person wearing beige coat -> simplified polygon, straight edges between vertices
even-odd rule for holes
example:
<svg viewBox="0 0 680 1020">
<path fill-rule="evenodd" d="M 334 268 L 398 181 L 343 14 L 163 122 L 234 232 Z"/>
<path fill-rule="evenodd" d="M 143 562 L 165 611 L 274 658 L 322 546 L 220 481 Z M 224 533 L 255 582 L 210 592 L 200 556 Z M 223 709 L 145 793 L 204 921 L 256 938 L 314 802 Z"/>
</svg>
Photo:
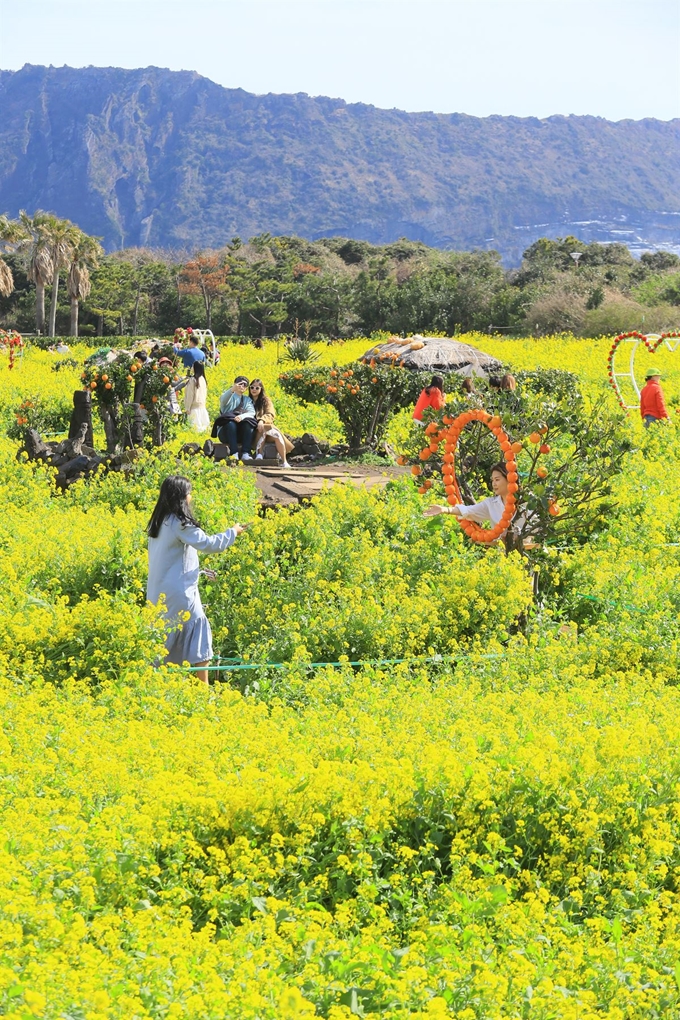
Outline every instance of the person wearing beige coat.
<svg viewBox="0 0 680 1020">
<path fill-rule="evenodd" d="M 287 454 L 292 451 L 293 445 L 290 441 L 274 424 L 276 414 L 273 402 L 266 393 L 261 379 L 255 379 L 250 383 L 249 392 L 256 411 L 257 425 L 255 436 L 255 444 L 256 460 L 262 460 L 264 444 L 268 440 L 273 442 L 284 467 L 289 467 L 287 460 Z"/>
</svg>

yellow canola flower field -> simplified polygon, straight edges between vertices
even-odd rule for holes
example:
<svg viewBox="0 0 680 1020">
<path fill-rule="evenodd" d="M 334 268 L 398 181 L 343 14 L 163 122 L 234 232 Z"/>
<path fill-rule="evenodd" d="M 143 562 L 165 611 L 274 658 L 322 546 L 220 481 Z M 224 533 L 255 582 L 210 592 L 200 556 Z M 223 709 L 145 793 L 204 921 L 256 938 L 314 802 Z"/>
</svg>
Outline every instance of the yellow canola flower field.
<svg viewBox="0 0 680 1020">
<path fill-rule="evenodd" d="M 6 511 L 0 550 L 0 1015 L 15 1020 L 166 1020 L 399 1017 L 474 1020 L 639 1020 L 680 1017 L 680 597 L 680 444 L 674 424 L 645 432 L 634 414 L 624 428 L 634 444 L 613 484 L 614 508 L 607 528 L 571 550 L 548 550 L 542 569 L 551 579 L 550 597 L 523 634 L 516 621 L 532 606 L 531 580 L 518 557 L 470 547 L 451 518 L 429 532 L 420 517 L 425 502 L 408 478 L 379 493 L 337 488 L 302 510 L 257 517 L 255 487 L 248 472 L 174 455 L 187 430 L 169 450 L 144 455 L 128 475 L 110 473 L 56 493 L 51 470 L 16 460 L 17 442 L 0 438 L 0 479 Z M 254 524 L 216 565 L 219 578 L 201 589 L 220 651 L 247 666 L 269 661 L 285 666 L 234 670 L 208 690 L 181 668 L 154 668 L 164 638 L 158 612 L 145 605 L 145 527 L 162 477 L 179 469 L 193 480 L 196 513 L 209 532 L 245 519 Z M 499 340 L 475 335 L 466 338 L 516 368 L 563 367 L 578 374 L 591 401 L 607 400 L 606 339 Z M 229 346 L 209 380 L 212 403 L 239 372 L 265 380 L 288 431 L 340 438 L 339 421 L 332 407 L 304 407 L 278 389 L 275 344 L 262 350 Z M 29 349 L 11 373 L 0 355 L 0 405 L 6 430 L 19 403 L 35 398 L 68 409 L 88 348 L 70 352 L 77 364 L 52 371 L 60 356 Z M 318 350 L 324 360 L 351 361 L 369 346 L 366 340 Z M 308 669 L 307 662 L 406 658 L 403 662 Z M 657 356 L 669 401 L 679 380 L 670 357 Z"/>
</svg>

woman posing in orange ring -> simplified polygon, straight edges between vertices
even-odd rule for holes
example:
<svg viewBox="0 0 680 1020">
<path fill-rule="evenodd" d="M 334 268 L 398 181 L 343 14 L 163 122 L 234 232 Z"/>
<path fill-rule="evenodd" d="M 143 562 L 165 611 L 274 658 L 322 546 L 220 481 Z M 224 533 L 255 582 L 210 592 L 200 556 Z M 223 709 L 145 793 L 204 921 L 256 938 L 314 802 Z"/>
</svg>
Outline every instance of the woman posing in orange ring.
<svg viewBox="0 0 680 1020">
<path fill-rule="evenodd" d="M 452 514 L 458 517 L 480 523 L 488 521 L 494 526 L 500 522 L 505 510 L 505 505 L 508 494 L 508 474 L 506 464 L 501 461 L 491 467 L 490 477 L 491 485 L 494 495 L 472 505 L 456 504 L 449 506 L 434 504 L 424 510 L 423 516 L 430 517 L 442 514 Z M 520 531 L 526 521 L 523 515 L 516 515 L 513 520 L 515 527 Z M 525 549 L 535 548 L 536 543 L 532 537 L 524 538 L 523 545 Z M 505 531 L 500 537 L 504 537 Z"/>
</svg>

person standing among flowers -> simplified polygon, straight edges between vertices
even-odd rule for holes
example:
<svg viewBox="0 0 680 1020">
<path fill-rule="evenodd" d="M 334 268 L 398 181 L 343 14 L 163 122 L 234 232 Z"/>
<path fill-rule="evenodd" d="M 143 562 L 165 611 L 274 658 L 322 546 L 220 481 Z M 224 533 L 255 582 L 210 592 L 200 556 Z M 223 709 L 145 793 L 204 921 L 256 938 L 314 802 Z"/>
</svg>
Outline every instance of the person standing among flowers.
<svg viewBox="0 0 680 1020">
<path fill-rule="evenodd" d="M 199 344 L 199 340 L 191 334 L 188 339 L 188 348 L 184 348 L 175 344 L 174 349 L 178 357 L 182 360 L 184 367 L 188 370 L 197 362 L 205 363 L 205 355 Z"/>
<path fill-rule="evenodd" d="M 200 362 L 194 362 L 193 373 L 188 380 L 184 392 L 184 398 L 185 412 L 191 425 L 199 432 L 203 432 L 207 430 L 210 424 L 210 419 L 206 408 L 207 392 L 207 385 L 204 364 Z"/>
<path fill-rule="evenodd" d="M 416 403 L 413 414 L 413 419 L 422 425 L 423 413 L 427 407 L 436 410 L 440 410 L 445 405 L 445 399 L 443 391 L 443 377 L 435 375 L 432 378 L 429 386 L 423 389 L 420 394 Z"/>
<path fill-rule="evenodd" d="M 147 600 L 155 605 L 163 595 L 165 602 L 165 617 L 173 627 L 166 637 L 167 661 L 174 664 L 188 663 L 197 669 L 197 679 L 208 684 L 207 667 L 213 656 L 211 627 L 203 609 L 198 588 L 200 572 L 214 580 L 214 570 L 200 571 L 198 552 L 215 553 L 227 550 L 244 530 L 244 526 L 237 524 L 221 533 L 209 537 L 201 528 L 191 512 L 191 483 L 187 478 L 173 474 L 163 481 L 157 502 L 147 526 L 148 542 L 148 567 Z"/>
<path fill-rule="evenodd" d="M 656 368 L 650 368 L 645 375 L 646 384 L 640 392 L 640 412 L 646 429 L 653 422 L 669 418 L 662 389 L 660 384 L 661 374 Z"/>
</svg>

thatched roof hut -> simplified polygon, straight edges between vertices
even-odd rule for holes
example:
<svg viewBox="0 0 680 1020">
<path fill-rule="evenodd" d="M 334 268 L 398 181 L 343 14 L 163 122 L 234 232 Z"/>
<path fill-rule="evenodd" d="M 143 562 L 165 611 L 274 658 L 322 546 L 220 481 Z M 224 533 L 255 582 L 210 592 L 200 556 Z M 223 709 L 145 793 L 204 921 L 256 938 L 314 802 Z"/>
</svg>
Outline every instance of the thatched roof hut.
<svg viewBox="0 0 680 1020">
<path fill-rule="evenodd" d="M 419 371 L 456 373 L 462 376 L 478 376 L 487 377 L 491 374 L 502 373 L 502 364 L 494 358 L 471 346 L 450 338 L 437 338 L 415 335 L 406 339 L 396 337 L 376 345 L 366 352 L 360 360 L 366 363 L 374 360 L 379 364 L 388 364 L 392 362 L 405 368 Z"/>
</svg>

